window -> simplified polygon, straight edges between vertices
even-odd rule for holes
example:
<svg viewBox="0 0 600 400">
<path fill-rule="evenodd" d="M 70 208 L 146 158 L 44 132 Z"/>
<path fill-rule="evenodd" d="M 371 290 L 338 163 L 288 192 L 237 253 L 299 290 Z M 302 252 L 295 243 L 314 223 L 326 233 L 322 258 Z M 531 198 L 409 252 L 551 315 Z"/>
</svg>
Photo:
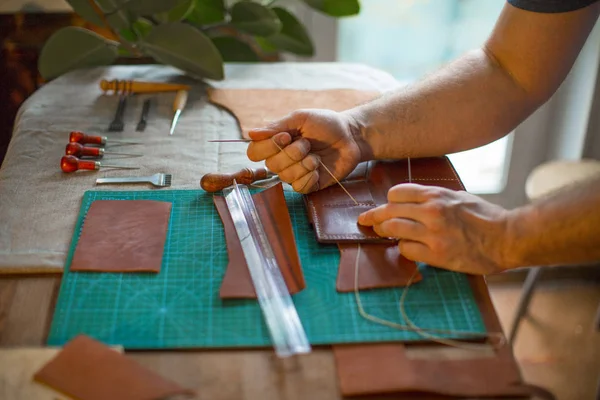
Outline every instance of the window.
<svg viewBox="0 0 600 400">
<path fill-rule="evenodd" d="M 364 64 L 387 71 L 400 81 L 408 83 L 422 78 L 467 51 L 480 46 L 490 33 L 505 2 L 500 0 L 493 1 L 467 0 L 367 0 L 361 2 L 361 12 L 357 17 L 339 19 L 337 25 L 336 61 Z M 507 163 L 510 155 L 510 135 L 486 146 L 449 156 L 468 190 L 473 193 L 496 193 L 502 191 L 506 180 Z"/>
</svg>

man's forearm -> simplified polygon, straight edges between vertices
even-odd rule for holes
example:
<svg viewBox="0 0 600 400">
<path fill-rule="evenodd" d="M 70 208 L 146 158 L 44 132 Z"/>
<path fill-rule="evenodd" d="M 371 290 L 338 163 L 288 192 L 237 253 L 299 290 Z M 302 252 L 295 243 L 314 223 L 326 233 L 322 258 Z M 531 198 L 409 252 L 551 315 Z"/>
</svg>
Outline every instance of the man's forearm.
<svg viewBox="0 0 600 400">
<path fill-rule="evenodd" d="M 492 33 L 482 48 L 467 54 L 420 82 L 348 111 L 354 124 L 354 134 L 361 149 L 361 160 L 412 157 L 437 156 L 474 148 L 491 142 L 509 133 L 538 107 L 548 100 L 560 85 L 571 68 L 599 15 L 600 2 L 569 13 L 538 14 L 521 10 L 506 4 Z"/>
<path fill-rule="evenodd" d="M 600 261 L 600 176 L 580 184 L 574 185 L 544 199 L 511 211 L 508 233 L 508 244 L 505 257 L 508 268 L 512 268 L 541 265 L 574 264 Z"/>
<path fill-rule="evenodd" d="M 379 99 L 348 111 L 355 121 L 354 132 L 359 138 L 363 160 L 437 156 L 465 150 L 489 143 L 509 133 L 539 105 L 483 50 L 477 50 L 464 56 L 423 81 L 384 96 Z"/>
</svg>

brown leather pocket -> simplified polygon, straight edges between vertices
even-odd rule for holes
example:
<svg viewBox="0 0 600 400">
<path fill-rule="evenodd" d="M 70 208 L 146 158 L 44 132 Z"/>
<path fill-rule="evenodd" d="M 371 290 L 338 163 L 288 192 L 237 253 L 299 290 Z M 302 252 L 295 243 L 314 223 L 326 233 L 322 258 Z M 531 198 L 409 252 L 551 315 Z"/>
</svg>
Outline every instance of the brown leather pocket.
<svg viewBox="0 0 600 400">
<path fill-rule="evenodd" d="M 407 259 L 400 254 L 397 244 L 369 244 L 360 244 L 360 253 L 358 277 L 358 289 L 363 290 L 380 288 L 405 287 L 417 268 L 416 263 Z M 341 254 L 336 286 L 338 292 L 350 292 L 355 290 L 355 274 L 358 251 L 358 244 L 346 243 L 338 245 Z M 413 284 L 423 279 L 419 272 L 413 280 Z"/>
</svg>

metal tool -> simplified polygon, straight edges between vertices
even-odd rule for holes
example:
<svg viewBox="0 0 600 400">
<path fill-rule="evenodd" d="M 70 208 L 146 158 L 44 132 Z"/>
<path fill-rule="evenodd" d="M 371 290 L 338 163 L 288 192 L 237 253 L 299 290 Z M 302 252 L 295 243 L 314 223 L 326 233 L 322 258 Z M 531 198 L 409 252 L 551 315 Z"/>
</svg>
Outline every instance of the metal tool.
<svg viewBox="0 0 600 400">
<path fill-rule="evenodd" d="M 61 158 L 61 170 L 64 172 L 70 173 L 74 172 L 78 170 L 98 170 L 102 167 L 116 168 L 125 169 L 139 169 L 139 167 L 119 165 L 109 164 L 105 164 L 97 161 L 85 160 L 81 160 L 74 156 L 70 155 L 66 155 Z"/>
<path fill-rule="evenodd" d="M 240 184 L 248 185 L 260 180 L 268 179 L 276 175 L 265 168 L 259 168 L 255 169 L 249 168 L 245 168 L 234 173 L 210 173 L 206 174 L 201 178 L 200 185 L 206 192 L 215 192 L 220 191 L 229 186 L 233 185 L 234 180 Z"/>
<path fill-rule="evenodd" d="M 143 104 L 143 106 L 141 114 L 140 119 L 136 128 L 136 131 L 144 131 L 146 127 L 150 106 L 151 99 L 146 99 Z"/>
<path fill-rule="evenodd" d="M 137 153 L 132 153 L 108 152 L 107 153 L 103 147 L 85 146 L 79 143 L 69 143 L 66 145 L 65 154 L 68 155 L 72 155 L 78 157 L 90 157 L 101 158 L 105 155 L 114 155 L 133 156 L 135 157 L 144 155 Z"/>
<path fill-rule="evenodd" d="M 172 175 L 163 173 L 158 173 L 151 176 L 139 177 L 121 177 L 99 178 L 96 180 L 96 184 L 124 183 L 150 183 L 155 186 L 160 187 L 167 187 L 171 185 Z"/>
<path fill-rule="evenodd" d="M 124 127 L 123 117 L 126 105 L 127 94 L 120 95 L 118 106 L 113 120 L 110 124 L 108 130 L 111 131 L 123 131 Z"/>
<path fill-rule="evenodd" d="M 224 143 L 246 142 L 251 142 L 254 140 L 250 139 L 225 139 L 221 140 L 209 140 L 206 142 Z"/>
<path fill-rule="evenodd" d="M 109 140 L 106 136 L 98 136 L 88 135 L 80 131 L 72 131 L 69 136 L 69 142 L 74 143 L 86 144 L 105 145 L 110 143 L 127 144 L 141 144 L 143 143 L 138 141 L 122 140 L 110 138 Z"/>
<path fill-rule="evenodd" d="M 173 111 L 174 113 L 169 134 L 169 135 L 173 135 L 176 125 L 183 109 L 184 109 L 187 102 L 188 92 L 185 90 L 179 90 L 176 95 L 173 105 Z"/>
<path fill-rule="evenodd" d="M 234 180 L 233 185 L 224 189 L 224 196 L 238 236 L 250 273 L 259 303 L 273 342 L 276 354 L 280 357 L 285 357 L 297 354 L 310 352 L 311 348 L 292 299 L 264 230 L 248 188 L 244 185 L 240 185 Z"/>
</svg>

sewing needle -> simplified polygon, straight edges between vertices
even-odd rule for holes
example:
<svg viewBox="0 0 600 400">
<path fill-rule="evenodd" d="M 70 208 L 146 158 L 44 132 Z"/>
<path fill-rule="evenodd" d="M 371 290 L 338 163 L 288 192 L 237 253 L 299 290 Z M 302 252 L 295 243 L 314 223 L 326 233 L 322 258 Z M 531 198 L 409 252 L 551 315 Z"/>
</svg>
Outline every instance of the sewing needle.
<svg viewBox="0 0 600 400">
<path fill-rule="evenodd" d="M 206 142 L 222 142 L 226 143 L 241 142 L 250 142 L 253 140 L 251 139 L 224 139 L 222 140 L 209 140 Z"/>
</svg>

